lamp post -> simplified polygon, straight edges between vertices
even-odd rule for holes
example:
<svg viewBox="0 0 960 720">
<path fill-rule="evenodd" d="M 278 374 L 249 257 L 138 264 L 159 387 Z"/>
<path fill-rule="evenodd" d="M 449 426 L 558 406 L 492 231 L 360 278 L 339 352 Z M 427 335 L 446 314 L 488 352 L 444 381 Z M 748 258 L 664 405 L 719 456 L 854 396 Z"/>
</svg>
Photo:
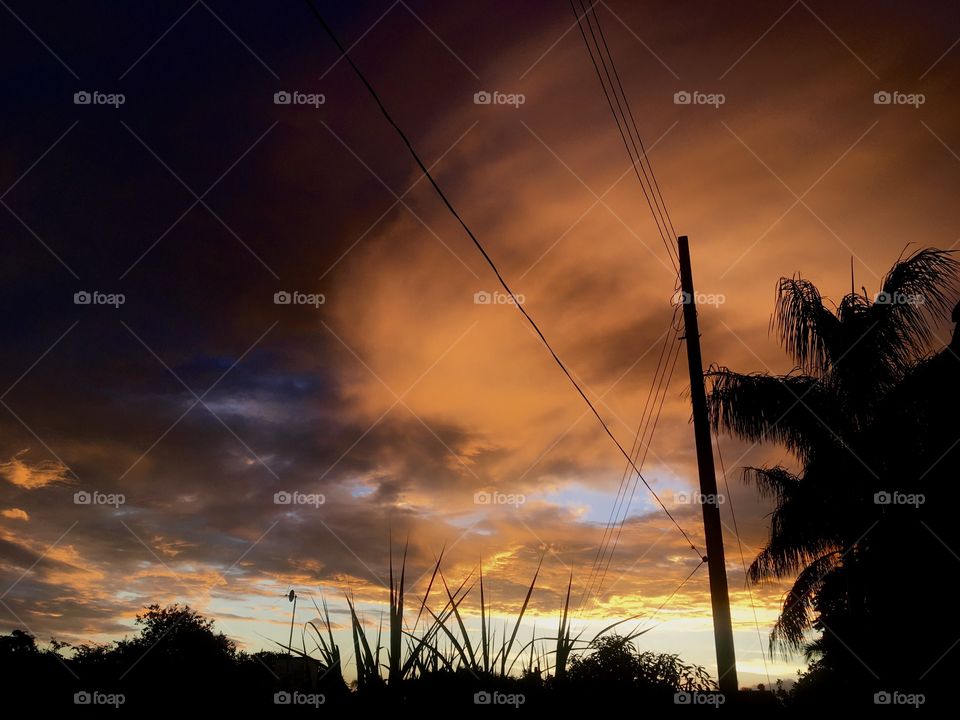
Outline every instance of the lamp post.
<svg viewBox="0 0 960 720">
<path fill-rule="evenodd" d="M 296 604 L 297 595 L 293 589 L 290 590 L 287 596 L 288 601 L 293 604 L 292 609 L 290 633 L 288 645 L 288 656 L 292 655 L 292 642 L 295 618 Z"/>
</svg>

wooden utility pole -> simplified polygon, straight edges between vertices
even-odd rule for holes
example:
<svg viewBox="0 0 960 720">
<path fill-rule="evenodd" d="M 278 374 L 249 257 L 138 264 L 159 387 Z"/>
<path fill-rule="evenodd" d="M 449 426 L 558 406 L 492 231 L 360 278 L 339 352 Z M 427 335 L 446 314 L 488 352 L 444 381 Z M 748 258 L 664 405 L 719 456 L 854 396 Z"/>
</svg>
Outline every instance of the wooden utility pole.
<svg viewBox="0 0 960 720">
<path fill-rule="evenodd" d="M 687 236 L 679 236 L 678 241 L 683 311 L 690 381 L 693 417 L 705 537 L 718 670 L 718 683 L 721 691 L 731 700 L 738 690 L 736 665 L 724 554 L 721 522 L 710 428 L 708 418 L 694 285 Z"/>
</svg>

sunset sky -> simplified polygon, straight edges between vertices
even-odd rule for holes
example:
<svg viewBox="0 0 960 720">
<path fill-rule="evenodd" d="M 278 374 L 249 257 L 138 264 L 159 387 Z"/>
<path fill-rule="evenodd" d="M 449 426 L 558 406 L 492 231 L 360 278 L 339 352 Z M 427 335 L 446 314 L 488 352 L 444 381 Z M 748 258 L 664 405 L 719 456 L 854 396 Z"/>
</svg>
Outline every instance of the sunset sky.
<svg viewBox="0 0 960 720">
<path fill-rule="evenodd" d="M 0 632 L 23 626 L 42 639 L 105 641 L 132 634 L 134 615 L 148 603 L 190 603 L 249 651 L 286 641 L 291 586 L 302 593 L 301 622 L 314 615 L 307 597 L 327 596 L 342 623 L 345 591 L 355 594 L 374 624 L 386 593 L 390 537 L 397 555 L 408 538 L 409 594 L 423 593 L 435 557 L 445 548 L 444 574 L 457 584 L 481 562 L 498 614 L 514 615 L 542 556 L 530 621 L 553 630 L 570 572 L 580 599 L 623 476 L 624 459 L 513 306 L 474 298 L 501 289 L 486 263 L 430 187 L 365 90 L 303 3 L 37 3 L 0 1 L 3 108 L 0 138 L 2 348 L 0 365 Z M 690 237 L 697 288 L 717 300 L 699 310 L 705 362 L 748 372 L 792 369 L 769 326 L 777 279 L 800 272 L 837 300 L 854 284 L 872 294 L 906 246 L 952 248 L 960 242 L 959 6 L 946 2 L 602 2 L 596 6 L 676 229 Z M 379 1 L 317 4 L 622 444 L 631 446 L 670 328 L 676 279 L 566 0 L 453 2 Z M 642 485 L 637 489 L 600 597 L 585 604 L 577 628 L 655 611 L 698 564 L 683 538 Z M 769 507 L 739 481 L 741 466 L 793 462 L 781 446 L 750 447 L 725 436 L 719 440 L 732 494 L 722 508 L 741 683 L 766 681 L 762 652 L 786 585 L 759 586 L 747 591 L 731 513 L 734 509 L 747 564 L 766 537 Z M 643 473 L 688 533 L 702 545 L 700 507 L 681 500 L 697 486 L 685 358 L 681 351 Z M 705 567 L 655 617 L 642 645 L 715 668 Z M 803 658 L 766 659 L 771 677 L 792 677 Z M 77 292 L 123 294 L 123 304 L 75 304 Z M 277 505 L 277 492 L 323 495 L 323 504 Z M 475 104 L 480 91 L 522 95 L 523 104 Z M 277 92 L 323 95 L 323 104 L 275 104 Z M 122 105 L 74 103 L 78 92 L 123 95 Z M 723 95 L 718 105 L 676 104 L 679 92 Z M 278 291 L 323 297 L 323 304 L 276 304 Z M 84 492 L 124 496 L 119 506 L 74 502 Z M 523 504 L 477 504 L 477 492 L 522 496 Z M 878 91 L 914 102 L 877 104 Z"/>
</svg>

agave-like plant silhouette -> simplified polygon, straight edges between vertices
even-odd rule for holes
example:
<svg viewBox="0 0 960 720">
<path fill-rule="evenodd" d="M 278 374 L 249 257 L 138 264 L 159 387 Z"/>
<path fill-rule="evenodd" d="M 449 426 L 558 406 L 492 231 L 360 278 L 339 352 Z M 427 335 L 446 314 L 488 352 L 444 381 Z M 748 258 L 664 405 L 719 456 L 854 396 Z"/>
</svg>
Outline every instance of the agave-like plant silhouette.
<svg viewBox="0 0 960 720">
<path fill-rule="evenodd" d="M 708 372 L 711 421 L 715 428 L 753 443 L 770 442 L 786 445 L 802 468 L 797 475 L 784 466 L 744 468 L 744 479 L 774 501 L 768 541 L 747 571 L 752 582 L 795 577 L 770 637 L 773 649 L 800 649 L 813 622 L 817 593 L 860 558 L 863 535 L 877 519 L 873 494 L 890 486 L 889 465 L 874 430 L 883 419 L 885 401 L 929 353 L 936 323 L 949 314 L 955 300 L 958 261 L 947 250 L 923 249 L 896 263 L 882 281 L 880 292 L 871 299 L 865 290 L 846 295 L 835 309 L 829 308 L 814 284 L 798 276 L 779 280 L 772 328 L 797 366 L 785 376 L 766 373 L 740 374 L 721 366 Z"/>
<path fill-rule="evenodd" d="M 571 629 L 570 604 L 573 576 L 568 579 L 556 637 L 538 635 L 534 626 L 532 639 L 521 645 L 518 635 L 542 569 L 542 556 L 512 626 L 505 623 L 499 637 L 492 625 L 492 609 L 484 586 L 482 562 L 479 567 L 480 636 L 472 639 L 466 620 L 465 604 L 475 586 L 472 571 L 458 584 L 449 584 L 441 568 L 445 548 L 436 560 L 414 622 L 408 627 L 404 614 L 406 594 L 406 547 L 398 569 L 394 565 L 391 542 L 389 577 L 389 609 L 388 646 L 384 646 L 382 617 L 375 634 L 369 634 L 353 597 L 346 595 L 358 690 L 377 692 L 387 688 L 398 688 L 405 681 L 443 670 L 452 672 L 463 670 L 478 678 L 508 678 L 519 665 L 525 675 L 541 671 L 563 680 L 573 651 L 592 648 L 597 640 L 621 625 L 640 619 L 638 614 L 612 622 L 603 628 L 590 640 L 582 639 L 585 629 L 574 635 Z M 342 683 L 341 651 L 336 642 L 326 600 L 322 600 L 322 609 L 314 603 L 318 618 L 304 624 L 300 649 L 272 641 L 283 649 L 305 658 L 315 651 L 319 652 L 322 673 Z M 434 609 L 429 603 L 434 586 L 441 586 L 440 605 Z M 634 630 L 621 639 L 631 643 L 648 629 Z M 385 649 L 387 657 L 386 666 L 380 661 Z M 308 636 L 315 647 L 307 651 Z M 421 630 L 421 619 L 427 619 Z"/>
</svg>

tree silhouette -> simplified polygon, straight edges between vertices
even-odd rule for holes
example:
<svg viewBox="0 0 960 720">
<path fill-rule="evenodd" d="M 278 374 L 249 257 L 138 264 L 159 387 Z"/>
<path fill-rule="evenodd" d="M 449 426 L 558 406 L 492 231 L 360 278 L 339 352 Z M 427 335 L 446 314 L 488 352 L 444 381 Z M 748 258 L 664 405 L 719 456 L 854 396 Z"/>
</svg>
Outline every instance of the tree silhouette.
<svg viewBox="0 0 960 720">
<path fill-rule="evenodd" d="M 710 678 L 705 669 L 699 666 L 685 664 L 677 655 L 638 651 L 629 638 L 614 634 L 598 638 L 591 644 L 591 653 L 576 657 L 571 660 L 567 681 L 575 687 L 602 689 L 606 692 L 627 691 L 636 697 L 638 693 L 647 696 L 659 694 L 671 696 L 676 692 L 704 692 L 716 689 L 716 685 Z"/>
<path fill-rule="evenodd" d="M 235 643 L 223 634 L 215 632 L 213 620 L 202 616 L 188 606 L 175 605 L 164 607 L 155 604 L 147 607 L 145 612 L 138 614 L 134 623 L 142 627 L 140 635 L 128 643 L 128 648 L 133 652 L 150 650 L 151 654 L 168 656 L 179 661 L 198 656 L 206 663 L 220 659 L 233 660 L 236 653 Z"/>
<path fill-rule="evenodd" d="M 0 656 L 6 660 L 12 660 L 37 654 L 39 651 L 34 637 L 25 631 L 19 629 L 15 629 L 8 635 L 0 636 Z"/>
<path fill-rule="evenodd" d="M 834 310 L 828 308 L 815 285 L 799 277 L 780 279 L 773 324 L 796 367 L 788 375 L 740 374 L 723 367 L 710 370 L 710 410 L 713 427 L 753 443 L 772 442 L 787 446 L 797 461 L 799 473 L 784 466 L 744 468 L 744 479 L 774 503 L 768 541 L 749 568 L 750 581 L 795 578 L 771 634 L 771 646 L 783 650 L 800 650 L 813 628 L 824 634 L 807 649 L 821 660 L 818 668 L 869 675 L 878 680 L 895 676 L 918 682 L 919 668 L 938 659 L 928 635 L 894 629 L 898 614 L 909 609 L 909 595 L 921 592 L 944 554 L 943 538 L 936 539 L 930 527 L 949 528 L 933 500 L 944 495 L 944 483 L 927 469 L 935 451 L 960 438 L 955 410 L 937 407 L 936 397 L 955 398 L 957 357 L 950 348 L 930 359 L 939 323 L 946 318 L 956 298 L 958 263 L 947 250 L 924 249 L 895 264 L 872 300 L 865 291 L 846 295 Z M 926 506 L 896 500 L 925 494 Z M 937 439 L 926 430 L 935 426 Z"/>
</svg>

